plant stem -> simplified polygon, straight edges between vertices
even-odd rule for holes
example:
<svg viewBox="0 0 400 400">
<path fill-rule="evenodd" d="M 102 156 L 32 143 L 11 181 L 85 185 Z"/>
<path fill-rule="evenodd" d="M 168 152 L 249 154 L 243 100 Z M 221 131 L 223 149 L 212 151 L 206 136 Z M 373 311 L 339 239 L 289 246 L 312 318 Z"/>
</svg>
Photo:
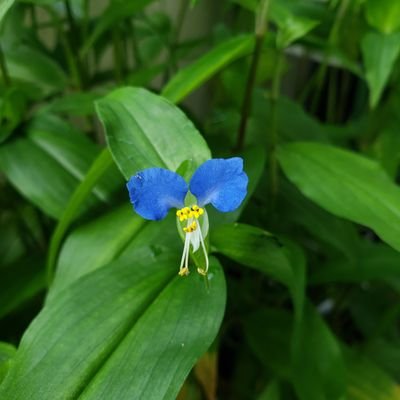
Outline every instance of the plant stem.
<svg viewBox="0 0 400 400">
<path fill-rule="evenodd" d="M 239 125 L 237 137 L 236 150 L 239 151 L 243 148 L 245 140 L 246 129 L 249 115 L 250 115 L 252 94 L 255 82 L 259 62 L 262 50 L 265 35 L 267 28 L 267 16 L 270 0 L 262 0 L 256 13 L 255 34 L 255 44 L 247 79 L 246 86 L 241 109 L 241 117 Z"/>
<path fill-rule="evenodd" d="M 70 42 L 68 36 L 64 30 L 63 25 L 57 13 L 50 7 L 46 7 L 47 12 L 51 15 L 56 26 L 64 52 L 68 65 L 71 75 L 76 84 L 79 89 L 82 89 L 82 78 L 80 72 L 78 60 L 76 59 Z M 78 54 L 77 51 L 75 54 Z"/>
<path fill-rule="evenodd" d="M 327 54 L 324 59 L 320 65 L 318 70 L 316 74 L 316 89 L 315 94 L 312 100 L 311 108 L 311 112 L 315 113 L 322 93 L 323 85 L 326 76 L 328 64 L 328 60 L 329 54 Z M 350 3 L 350 0 L 342 0 L 337 13 L 333 24 L 329 34 L 327 43 L 329 51 L 336 42 L 338 33 L 344 16 Z"/>
<path fill-rule="evenodd" d="M 285 57 L 281 49 L 277 58 L 275 66 L 271 90 L 271 125 L 269 149 L 270 178 L 270 184 L 271 198 L 274 203 L 278 190 L 278 165 L 276 155 L 276 149 L 278 141 L 278 125 L 277 104 L 280 94 L 281 77 L 284 58 Z"/>
<path fill-rule="evenodd" d="M 136 29 L 133 20 L 129 21 L 129 27 L 130 35 L 132 43 L 132 50 L 134 65 L 134 67 L 139 68 L 142 66 L 142 60 L 137 40 Z"/>
<path fill-rule="evenodd" d="M 5 86 L 7 87 L 11 86 L 11 81 L 6 63 L 5 57 L 2 49 L 0 45 L 0 68 Z"/>
<path fill-rule="evenodd" d="M 112 34 L 113 47 L 114 65 L 115 78 L 118 83 L 121 83 L 123 80 L 123 52 L 121 48 L 121 35 L 120 35 L 118 27 L 117 27 L 113 29 Z"/>
</svg>

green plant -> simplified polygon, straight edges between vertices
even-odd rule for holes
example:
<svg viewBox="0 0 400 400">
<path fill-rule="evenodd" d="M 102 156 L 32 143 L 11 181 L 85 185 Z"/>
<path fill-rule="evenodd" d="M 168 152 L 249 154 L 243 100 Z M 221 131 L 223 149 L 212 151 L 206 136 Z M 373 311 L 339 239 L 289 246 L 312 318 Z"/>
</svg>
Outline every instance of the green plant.
<svg viewBox="0 0 400 400">
<path fill-rule="evenodd" d="M 400 297 L 400 190 L 397 183 L 400 157 L 400 72 L 400 3 L 396 0 L 243 0 L 170 2 L 177 8 L 175 20 L 154 0 L 110 0 L 101 11 L 95 9 L 100 3 L 83 0 L 0 0 L 0 190 L 0 398 L 5 400 L 124 399 L 395 400 L 400 398 Z M 242 156 L 249 181 L 247 198 L 237 210 L 223 215 L 209 209 L 209 274 L 177 275 L 183 243 L 176 230 L 176 216 L 171 213 L 161 222 L 146 221 L 132 211 L 125 183 L 133 174 L 154 166 L 177 172 L 188 181 L 198 166 L 210 158 L 226 158 Z M 212 18 L 206 30 L 196 33 L 192 27 L 203 11 Z M 190 262 L 202 267 L 194 252 Z"/>
</svg>

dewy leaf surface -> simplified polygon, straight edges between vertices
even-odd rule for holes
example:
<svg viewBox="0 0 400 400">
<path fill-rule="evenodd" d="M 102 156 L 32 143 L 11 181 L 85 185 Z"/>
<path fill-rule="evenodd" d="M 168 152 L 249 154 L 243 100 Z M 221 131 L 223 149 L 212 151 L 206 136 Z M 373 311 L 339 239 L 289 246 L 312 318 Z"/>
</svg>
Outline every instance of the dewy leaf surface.
<svg viewBox="0 0 400 400">
<path fill-rule="evenodd" d="M 108 143 L 112 154 L 123 175 L 128 179 L 140 170 L 151 167 L 163 167 L 174 171 L 186 160 L 192 160 L 195 168 L 211 157 L 207 144 L 189 119 L 184 115 L 182 111 L 167 100 L 144 89 L 129 87 L 125 87 L 114 91 L 96 103 L 98 114 L 105 128 Z"/>
<path fill-rule="evenodd" d="M 292 182 L 300 189 L 302 193 L 323 208 L 336 215 L 366 226 L 374 230 L 381 238 L 395 249 L 400 250 L 400 188 L 392 182 L 379 164 L 362 156 L 331 146 L 313 143 L 298 142 L 280 146 L 278 153 L 279 161 L 285 173 Z"/>
<path fill-rule="evenodd" d="M 223 273 L 216 261 L 212 260 L 209 291 L 198 273 L 183 279 L 176 274 L 177 258 L 166 253 L 151 262 L 136 263 L 131 257 L 125 257 L 84 277 L 69 287 L 47 304 L 25 334 L 15 359 L 13 367 L 0 389 L 0 398 L 17 400 L 100 399 L 175 399 L 181 385 L 195 362 L 214 340 L 224 313 L 225 299 L 225 283 Z"/>
</svg>

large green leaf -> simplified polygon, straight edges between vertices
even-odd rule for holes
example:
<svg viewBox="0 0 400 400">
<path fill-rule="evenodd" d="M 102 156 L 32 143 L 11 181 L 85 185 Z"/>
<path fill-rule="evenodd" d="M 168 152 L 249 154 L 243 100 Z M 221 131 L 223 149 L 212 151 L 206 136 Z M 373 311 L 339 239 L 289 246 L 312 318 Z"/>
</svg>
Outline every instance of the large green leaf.
<svg viewBox="0 0 400 400">
<path fill-rule="evenodd" d="M 231 38 L 213 47 L 211 51 L 207 53 L 188 66 L 180 70 L 168 83 L 163 89 L 162 94 L 174 103 L 181 101 L 181 100 L 229 63 L 240 57 L 250 53 L 254 44 L 254 37 L 250 35 Z"/>
<path fill-rule="evenodd" d="M 56 276 L 50 291 L 51 296 L 82 276 L 109 263 L 120 255 L 127 245 L 133 238 L 144 226 L 145 220 L 133 213 L 131 205 L 127 205 L 116 209 L 80 227 L 69 235 L 61 251 Z"/>
<path fill-rule="evenodd" d="M 95 271 L 67 288 L 45 306 L 37 318 L 25 333 L 11 369 L 0 389 L 0 397 L 17 400 L 29 398 L 33 400 L 82 399 L 175 399 L 180 387 L 196 360 L 209 347 L 216 335 L 223 315 L 225 303 L 225 283 L 223 273 L 218 264 L 213 259 L 208 290 L 201 276 L 193 274 L 183 279 L 177 275 L 177 256 L 165 253 L 152 260 L 146 259 L 138 261 L 129 256 Z"/>
<path fill-rule="evenodd" d="M 282 243 L 275 237 L 269 233 L 259 228 L 248 225 L 238 223 L 230 225 L 223 225 L 219 227 L 211 232 L 211 244 L 216 251 L 244 265 L 255 269 L 261 272 L 271 276 L 287 286 L 291 293 L 296 310 L 296 317 L 299 318 L 303 309 L 305 278 L 305 261 L 300 249 L 296 246 L 286 241 Z"/>
<path fill-rule="evenodd" d="M 379 164 L 362 156 L 330 146 L 313 143 L 293 143 L 282 145 L 278 151 L 278 158 L 285 173 L 288 177 L 301 191 L 305 195 L 322 207 L 334 214 L 371 228 L 385 241 L 396 249 L 400 251 L 400 190 L 389 178 Z"/>
<path fill-rule="evenodd" d="M 123 175 L 128 179 L 138 171 L 145 168 L 159 166 L 175 171 L 185 160 L 191 160 L 194 168 L 211 157 L 206 143 L 189 119 L 175 106 L 164 98 L 140 88 L 125 87 L 114 91 L 96 103 L 98 114 L 105 128 L 108 143 L 112 154 Z"/>
<path fill-rule="evenodd" d="M 11 364 L 11 361 L 14 356 L 16 352 L 16 348 L 12 345 L 8 343 L 2 342 L 0 342 L 0 385 L 1 383 L 5 377 Z"/>
<path fill-rule="evenodd" d="M 400 3 L 396 0 L 366 0 L 366 14 L 369 24 L 383 33 L 389 34 L 394 32 L 400 29 Z"/>
<path fill-rule="evenodd" d="M 394 33 L 390 35 L 381 34 L 376 32 L 366 33 L 362 41 L 361 46 L 366 73 L 366 78 L 370 91 L 370 103 L 371 107 L 375 107 L 378 103 L 394 66 L 396 60 L 400 53 L 400 33 Z"/>
</svg>

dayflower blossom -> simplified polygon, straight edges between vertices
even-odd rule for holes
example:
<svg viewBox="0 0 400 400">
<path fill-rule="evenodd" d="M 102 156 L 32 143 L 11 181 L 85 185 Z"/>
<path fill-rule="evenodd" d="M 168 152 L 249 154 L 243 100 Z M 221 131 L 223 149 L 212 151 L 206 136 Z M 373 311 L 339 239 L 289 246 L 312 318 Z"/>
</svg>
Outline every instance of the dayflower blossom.
<svg viewBox="0 0 400 400">
<path fill-rule="evenodd" d="M 204 268 L 197 268 L 200 274 L 206 275 L 208 270 L 208 255 L 205 243 L 205 239 L 208 233 L 208 216 L 204 207 L 209 203 L 221 212 L 231 212 L 238 208 L 247 194 L 248 177 L 243 170 L 243 160 L 238 157 L 226 159 L 211 159 L 200 165 L 193 175 L 188 186 L 181 175 L 163 168 L 151 168 L 145 169 L 132 176 L 127 183 L 130 199 L 136 213 L 148 220 L 160 220 L 165 218 L 171 208 L 177 208 L 176 215 L 185 237 L 183 253 L 179 270 L 179 275 L 183 276 L 189 274 L 189 262 L 190 244 L 193 253 L 201 248 L 204 254 L 205 260 Z"/>
</svg>

